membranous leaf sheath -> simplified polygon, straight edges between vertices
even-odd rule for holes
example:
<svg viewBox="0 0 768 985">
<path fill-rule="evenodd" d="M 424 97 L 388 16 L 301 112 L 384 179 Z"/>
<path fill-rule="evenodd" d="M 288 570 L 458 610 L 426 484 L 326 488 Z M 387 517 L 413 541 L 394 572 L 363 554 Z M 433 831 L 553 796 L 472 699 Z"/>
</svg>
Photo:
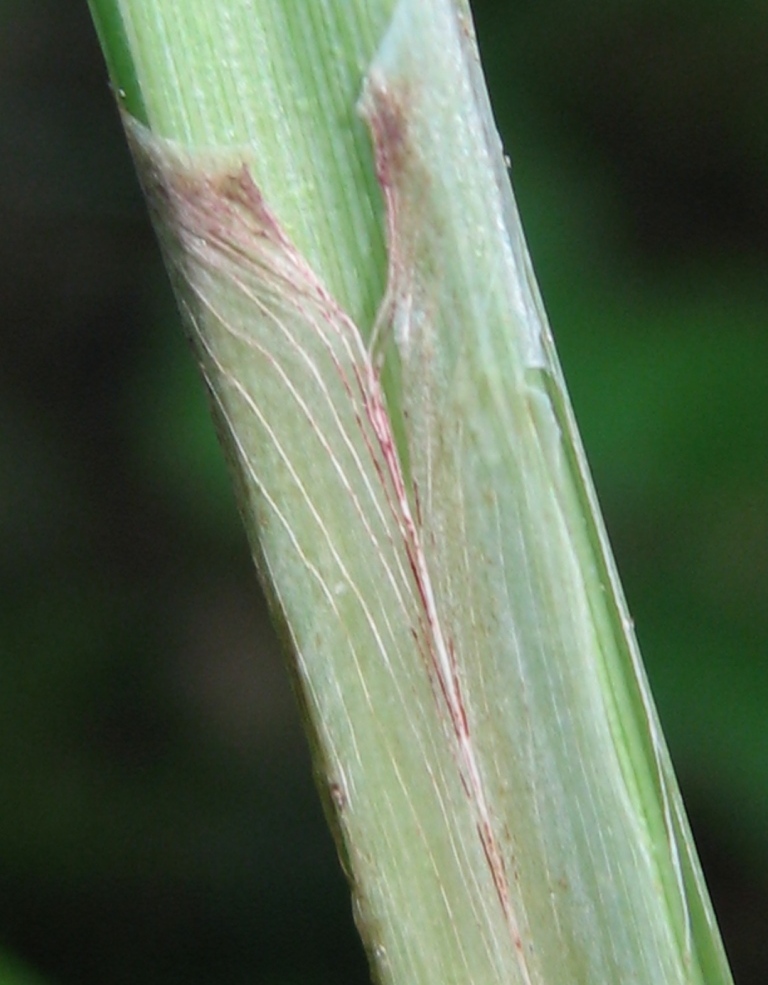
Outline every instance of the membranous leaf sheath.
<svg viewBox="0 0 768 985">
<path fill-rule="evenodd" d="M 238 475 L 241 504 L 260 567 L 287 633 L 346 857 L 361 928 L 381 981 L 515 981 L 515 962 L 467 794 L 450 725 L 440 699 L 441 680 L 433 671 L 435 628 L 419 534 L 411 513 L 374 364 L 357 328 L 342 311 L 286 237 L 249 174 L 238 162 L 193 158 L 184 150 L 129 122 L 135 154 L 186 321 L 192 333 L 215 410 Z"/>
<path fill-rule="evenodd" d="M 529 974 L 536 981 L 612 982 L 710 982 L 730 980 L 679 796 L 597 510 L 554 348 L 536 288 L 482 81 L 470 21 L 450 0 L 402 4 L 370 72 L 362 104 L 376 144 L 379 177 L 388 209 L 390 276 L 384 319 L 390 326 L 402 373 L 400 401 L 409 447 L 411 489 L 442 623 L 455 664 L 481 780 L 503 864 L 510 908 L 524 941 L 530 941 Z"/>
<path fill-rule="evenodd" d="M 480 74 L 468 9 L 452 0 L 401 0 L 365 83 L 360 109 L 370 128 L 388 235 L 389 282 L 373 329 L 345 307 L 317 272 L 311 227 L 293 222 L 310 251 L 299 249 L 256 178 L 255 153 L 164 139 L 129 117 L 125 121 L 168 265 L 238 483 L 240 503 L 260 572 L 289 645 L 324 787 L 352 887 L 356 914 L 377 978 L 384 983 L 509 985 L 726 984 L 728 973 L 600 524 L 551 339 L 539 303 Z"/>
</svg>

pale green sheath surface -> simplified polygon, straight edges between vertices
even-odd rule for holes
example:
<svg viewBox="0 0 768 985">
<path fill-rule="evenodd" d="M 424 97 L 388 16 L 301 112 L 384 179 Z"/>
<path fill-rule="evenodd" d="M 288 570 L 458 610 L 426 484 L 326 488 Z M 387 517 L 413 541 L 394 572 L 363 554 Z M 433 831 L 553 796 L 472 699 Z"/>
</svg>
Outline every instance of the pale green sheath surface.
<svg viewBox="0 0 768 985">
<path fill-rule="evenodd" d="M 480 71 L 468 8 L 454 0 L 401 0 L 368 70 L 359 109 L 369 125 L 387 224 L 389 279 L 373 332 L 359 326 L 365 299 L 346 309 L 315 265 L 311 232 L 297 227 L 298 248 L 245 151 L 193 148 L 163 139 L 130 119 L 126 122 L 169 266 L 236 472 L 241 503 L 259 568 L 288 639 L 361 928 L 377 979 L 385 983 L 551 985 L 726 985 L 729 974 L 600 521 L 554 350 L 533 279 Z"/>
</svg>

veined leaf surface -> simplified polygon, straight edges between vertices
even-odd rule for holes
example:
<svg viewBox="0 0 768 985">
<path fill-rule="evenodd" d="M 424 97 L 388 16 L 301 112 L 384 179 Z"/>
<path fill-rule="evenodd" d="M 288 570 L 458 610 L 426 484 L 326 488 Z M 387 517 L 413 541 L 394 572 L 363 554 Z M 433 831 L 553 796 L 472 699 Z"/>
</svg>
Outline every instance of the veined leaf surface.
<svg viewBox="0 0 768 985">
<path fill-rule="evenodd" d="M 372 135 L 388 230 L 389 280 L 372 335 L 345 310 L 287 234 L 254 178 L 248 155 L 182 146 L 126 120 L 167 260 L 237 475 L 243 512 L 262 576 L 287 635 L 355 899 L 357 918 L 381 982 L 690 985 L 730 980 L 592 493 L 554 349 L 535 286 L 480 74 L 468 7 L 453 0 L 401 0 L 367 79 L 361 105 Z"/>
</svg>

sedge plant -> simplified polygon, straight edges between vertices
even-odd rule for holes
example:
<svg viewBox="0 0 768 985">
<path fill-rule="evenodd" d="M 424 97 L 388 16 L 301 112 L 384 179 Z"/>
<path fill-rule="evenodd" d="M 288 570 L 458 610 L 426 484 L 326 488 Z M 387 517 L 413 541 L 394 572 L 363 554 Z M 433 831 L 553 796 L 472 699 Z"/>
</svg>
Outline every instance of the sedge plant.
<svg viewBox="0 0 768 985">
<path fill-rule="evenodd" d="M 532 272 L 484 84 L 468 4 L 459 0 L 89 0 L 118 103 L 169 271 L 228 456 L 252 550 L 293 668 L 318 773 L 374 976 L 386 985 L 619 985 L 726 985 L 731 979 L 606 538 L 550 333 Z"/>
</svg>

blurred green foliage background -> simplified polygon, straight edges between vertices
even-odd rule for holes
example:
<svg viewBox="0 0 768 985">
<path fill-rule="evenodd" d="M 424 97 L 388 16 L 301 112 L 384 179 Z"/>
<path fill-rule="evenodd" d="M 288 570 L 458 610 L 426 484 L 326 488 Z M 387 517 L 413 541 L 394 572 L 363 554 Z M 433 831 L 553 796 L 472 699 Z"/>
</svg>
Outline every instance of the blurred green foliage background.
<svg viewBox="0 0 768 985">
<path fill-rule="evenodd" d="M 303 985 L 367 981 L 344 885 L 318 804 L 290 690 L 251 567 L 200 387 L 179 327 L 118 124 L 84 0 L 0 0 L 0 295 L 0 943 L 0 984 Z M 768 982 L 768 291 L 768 8 L 713 0 L 484 0 L 476 0 L 476 17 L 496 113 L 509 152 L 521 211 L 657 700 L 690 812 L 738 985 Z"/>
</svg>

